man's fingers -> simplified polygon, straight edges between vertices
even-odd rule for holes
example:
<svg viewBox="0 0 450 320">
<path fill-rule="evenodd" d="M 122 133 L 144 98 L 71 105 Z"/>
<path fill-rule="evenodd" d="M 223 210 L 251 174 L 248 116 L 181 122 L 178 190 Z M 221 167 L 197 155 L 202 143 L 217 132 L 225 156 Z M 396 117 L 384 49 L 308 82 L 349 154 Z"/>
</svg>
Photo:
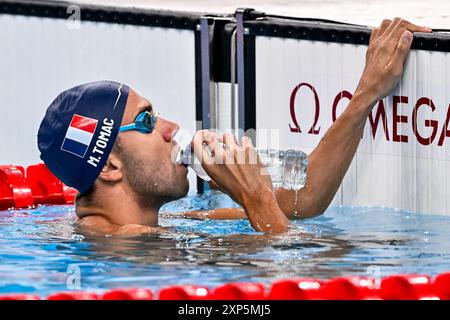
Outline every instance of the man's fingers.
<svg viewBox="0 0 450 320">
<path fill-rule="evenodd" d="M 206 130 L 202 130 L 195 135 L 194 140 L 194 152 L 199 159 L 209 160 L 222 151 L 223 151 L 222 144 L 223 141 L 221 137 L 215 133 Z M 210 163 L 212 162 L 207 162 Z"/>
<path fill-rule="evenodd" d="M 387 28 L 391 25 L 392 21 L 388 19 L 384 19 L 381 24 L 377 33 L 377 38 L 378 38 L 384 35 Z"/>
<path fill-rule="evenodd" d="M 212 157 L 217 157 L 218 160 L 220 156 L 222 156 L 224 151 L 223 146 L 224 141 L 223 140 L 219 135 L 214 135 L 216 136 L 209 136 L 203 143 L 205 146 L 206 151 L 209 151 Z"/>
<path fill-rule="evenodd" d="M 419 26 L 412 23 L 406 20 L 399 18 L 398 19 L 398 26 L 407 30 L 411 32 L 431 32 L 432 30 L 431 28 L 423 26 Z"/>
<path fill-rule="evenodd" d="M 380 29 L 381 33 L 385 32 L 385 31 L 389 26 L 390 24 L 391 26 L 392 20 L 388 19 L 384 19 L 381 24 L 380 27 Z"/>
<path fill-rule="evenodd" d="M 377 36 L 380 30 L 379 28 L 376 28 L 372 29 L 371 35 L 369 41 L 369 43 L 371 43 L 375 41 L 378 37 L 379 36 Z"/>
<path fill-rule="evenodd" d="M 205 142 L 205 136 L 204 132 L 199 132 L 194 136 L 193 141 L 193 150 L 197 159 L 199 159 L 201 163 L 211 163 L 213 162 L 213 158 L 207 151 L 204 144 Z"/>
<path fill-rule="evenodd" d="M 246 136 L 243 136 L 241 139 L 241 144 L 243 148 L 253 148 L 253 146 L 252 142 L 250 138 Z"/>
<path fill-rule="evenodd" d="M 237 146 L 237 142 L 235 137 L 234 134 L 229 132 L 223 135 L 223 143 L 228 147 L 233 148 Z"/>
<path fill-rule="evenodd" d="M 403 25 L 404 24 L 400 23 L 397 28 L 395 28 L 392 32 L 393 41 L 396 42 L 400 41 L 399 40 L 403 35 L 405 31 L 409 31 L 410 33 L 415 32 L 431 32 L 429 31 L 425 31 L 423 30 L 427 30 L 426 27 L 423 27 L 417 26 L 408 22 L 406 22 L 407 27 L 403 27 Z M 429 30 L 431 30 L 431 29 L 427 29 Z"/>
<path fill-rule="evenodd" d="M 395 31 L 401 29 L 401 28 L 406 29 L 406 28 L 402 26 L 406 25 L 407 21 L 400 18 L 394 18 L 394 19 L 388 26 L 385 30 L 384 34 L 385 38 L 388 38 L 392 36 Z"/>
<path fill-rule="evenodd" d="M 251 138 L 247 137 L 248 136 L 243 136 L 241 139 L 241 144 L 245 151 L 245 163 L 252 164 L 257 164 L 258 162 L 258 155 L 255 148 L 254 147 Z"/>
<path fill-rule="evenodd" d="M 392 61 L 392 64 L 394 72 L 398 74 L 401 74 L 403 70 L 403 66 L 410 49 L 412 42 L 413 38 L 413 34 L 409 31 L 404 31 L 399 40 L 396 49 L 394 57 Z"/>
<path fill-rule="evenodd" d="M 419 26 L 412 23 L 406 20 L 399 18 L 395 18 L 389 25 L 385 30 L 386 31 L 382 34 L 387 38 L 391 38 L 396 43 L 405 30 L 407 30 L 411 32 L 430 32 L 432 31 L 429 27 Z"/>
<path fill-rule="evenodd" d="M 398 57 L 402 63 L 403 63 L 406 58 L 406 57 L 409 52 L 412 42 L 413 38 L 413 34 L 409 31 L 404 31 L 401 36 L 398 42 L 398 44 L 396 50 L 396 59 L 398 55 Z"/>
</svg>

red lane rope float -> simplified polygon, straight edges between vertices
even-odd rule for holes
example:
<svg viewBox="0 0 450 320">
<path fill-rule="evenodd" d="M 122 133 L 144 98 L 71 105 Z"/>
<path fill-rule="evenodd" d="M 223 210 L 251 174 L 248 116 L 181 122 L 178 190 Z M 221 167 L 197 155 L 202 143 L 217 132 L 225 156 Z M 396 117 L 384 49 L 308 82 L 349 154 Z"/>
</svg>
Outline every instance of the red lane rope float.
<svg viewBox="0 0 450 320">
<path fill-rule="evenodd" d="M 358 277 L 348 277 L 347 278 L 341 277 L 329 280 L 325 284 L 321 290 L 320 295 L 320 299 L 331 300 L 377 300 L 381 299 L 378 294 L 375 281 L 373 278 L 365 277 Z"/>
<path fill-rule="evenodd" d="M 339 277 L 326 281 L 314 279 L 305 279 L 299 278 L 278 280 L 273 282 L 266 296 L 264 283 L 229 283 L 217 287 L 212 291 L 205 286 L 187 285 L 170 286 L 160 289 L 158 296 L 159 300 L 262 300 L 266 299 L 271 300 L 315 299 L 326 300 L 361 300 L 372 299 L 399 300 L 414 300 L 435 299 L 450 300 L 450 272 L 437 275 L 432 282 L 431 276 L 423 275 L 392 275 L 382 279 L 380 288 L 376 287 L 374 278 L 364 277 Z M 150 288 L 124 288 L 122 289 L 112 289 L 101 294 L 80 291 L 66 292 L 58 292 L 48 296 L 46 300 L 152 300 L 155 296 Z M 7 294 L 0 296 L 0 300 L 39 300 L 40 296 L 28 294 Z"/>
<path fill-rule="evenodd" d="M 11 166 L 4 165 L 0 167 L 0 210 L 4 210 L 13 207 L 21 208 L 26 207 L 33 205 L 33 199 L 31 190 L 25 178 L 24 168 L 20 166 Z"/>
<path fill-rule="evenodd" d="M 440 299 L 445 300 L 450 300 L 450 272 L 448 273 L 444 273 L 437 276 L 433 284 L 433 290 Z"/>
<path fill-rule="evenodd" d="M 120 289 L 115 289 L 105 292 L 102 296 L 102 300 L 153 300 L 153 294 L 152 290 L 143 288 L 122 288 Z"/>
<path fill-rule="evenodd" d="M 287 279 L 279 280 L 273 283 L 270 290 L 268 297 L 269 300 L 307 300 L 320 299 L 321 287 L 323 287 L 324 283 L 323 281 L 314 279 L 305 279 L 299 278 L 297 279 Z"/>
<path fill-rule="evenodd" d="M 428 275 L 394 275 L 386 277 L 382 280 L 381 285 L 380 294 L 383 299 L 390 300 L 419 300 L 440 299 L 433 291 L 431 279 Z"/>
<path fill-rule="evenodd" d="M 159 292 L 159 300 L 201 300 L 212 299 L 211 294 L 208 288 L 203 286 L 185 285 L 173 286 L 162 288 Z"/>
<path fill-rule="evenodd" d="M 27 167 L 26 174 L 26 178 L 33 194 L 34 204 L 69 204 L 73 203 L 77 192 L 75 189 L 66 186 L 55 176 L 51 172 L 44 164 L 35 164 Z"/>
<path fill-rule="evenodd" d="M 50 170 L 42 163 L 28 166 L 26 170 L 22 166 L 6 165 L 0 165 L 0 210 L 12 208 L 25 208 L 33 205 L 44 204 L 73 204 L 77 193 L 76 190 L 65 185 L 49 171 Z"/>
<path fill-rule="evenodd" d="M 0 300 L 40 300 L 40 297 L 36 295 L 24 294 L 10 294 L 12 295 L 8 295 L 0 296 Z"/>
<path fill-rule="evenodd" d="M 61 292 L 49 295 L 46 300 L 100 300 L 100 296 L 94 293 L 79 291 L 75 291 L 77 292 Z"/>
<path fill-rule="evenodd" d="M 214 290 L 212 295 L 212 299 L 219 300 L 261 300 L 265 299 L 265 289 L 264 284 L 260 283 L 229 283 L 218 287 Z"/>
</svg>

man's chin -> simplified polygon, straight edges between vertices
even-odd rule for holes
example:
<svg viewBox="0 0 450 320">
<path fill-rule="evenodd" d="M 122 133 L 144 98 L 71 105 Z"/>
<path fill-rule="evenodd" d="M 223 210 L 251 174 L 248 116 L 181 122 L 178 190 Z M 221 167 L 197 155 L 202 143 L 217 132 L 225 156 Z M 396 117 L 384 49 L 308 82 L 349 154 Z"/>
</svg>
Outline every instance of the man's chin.
<svg viewBox="0 0 450 320">
<path fill-rule="evenodd" d="M 189 180 L 186 178 L 183 179 L 185 180 L 180 183 L 176 184 L 176 188 L 173 191 L 171 195 L 171 201 L 177 200 L 184 197 L 188 194 L 189 190 Z"/>
</svg>

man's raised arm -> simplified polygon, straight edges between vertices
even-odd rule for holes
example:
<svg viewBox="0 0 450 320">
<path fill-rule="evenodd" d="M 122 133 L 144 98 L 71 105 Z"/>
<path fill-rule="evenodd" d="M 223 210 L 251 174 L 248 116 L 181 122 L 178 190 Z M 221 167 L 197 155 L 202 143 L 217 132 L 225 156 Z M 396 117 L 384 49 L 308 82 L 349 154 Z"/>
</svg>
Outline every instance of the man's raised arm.
<svg viewBox="0 0 450 320">
<path fill-rule="evenodd" d="M 256 151 L 249 139 L 244 137 L 240 145 L 232 134 L 226 134 L 222 137 L 207 131 L 198 132 L 194 138 L 194 151 L 199 158 L 204 160 L 202 166 L 221 189 L 227 193 L 237 202 L 242 205 L 244 210 L 233 212 L 235 218 L 245 214 L 256 231 L 275 233 L 287 231 L 289 223 L 287 218 L 309 218 L 323 213 L 332 200 L 351 162 L 360 141 L 367 118 L 376 102 L 390 93 L 396 86 L 403 72 L 404 63 L 410 49 L 413 37 L 412 32 L 431 32 L 429 28 L 417 26 L 397 17 L 394 21 L 384 20 L 380 27 L 373 30 L 366 55 L 366 64 L 356 90 L 347 108 L 328 130 L 315 150 L 310 154 L 305 187 L 298 191 L 298 196 L 292 191 L 281 189 L 273 191 L 270 179 L 267 175 L 261 175 L 261 163 L 254 164 L 248 159 L 257 157 Z M 231 212 L 221 212 L 220 217 L 224 218 Z M 214 214 L 210 214 L 207 218 L 214 218 Z M 238 159 L 245 159 L 242 164 Z M 233 161 L 223 161 L 229 158 Z"/>
<path fill-rule="evenodd" d="M 309 156 L 309 162 L 305 187 L 298 192 L 297 201 L 295 192 L 282 189 L 275 190 L 280 209 L 290 218 L 307 218 L 316 216 L 324 212 L 332 200 L 340 185 L 358 147 L 367 118 L 376 102 L 388 95 L 398 83 L 403 71 L 404 63 L 410 49 L 413 36 L 412 32 L 431 32 L 429 28 L 417 26 L 399 18 L 392 20 L 384 20 L 379 28 L 373 29 L 366 54 L 366 62 L 365 67 L 354 95 L 346 109 L 328 130 L 318 145 Z"/>
</svg>

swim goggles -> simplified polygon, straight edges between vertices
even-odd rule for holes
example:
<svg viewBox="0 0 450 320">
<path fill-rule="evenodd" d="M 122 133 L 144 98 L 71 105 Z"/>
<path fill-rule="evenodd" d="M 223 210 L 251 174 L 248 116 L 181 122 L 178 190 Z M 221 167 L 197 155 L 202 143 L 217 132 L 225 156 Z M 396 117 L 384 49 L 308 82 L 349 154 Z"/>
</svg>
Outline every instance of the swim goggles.
<svg viewBox="0 0 450 320">
<path fill-rule="evenodd" d="M 149 111 L 144 111 L 137 115 L 136 119 L 135 119 L 134 123 L 126 125 L 121 126 L 119 129 L 119 133 L 131 130 L 136 130 L 143 133 L 150 133 L 154 130 L 157 119 L 160 113 L 156 112 L 155 111 L 152 115 Z"/>
</svg>

